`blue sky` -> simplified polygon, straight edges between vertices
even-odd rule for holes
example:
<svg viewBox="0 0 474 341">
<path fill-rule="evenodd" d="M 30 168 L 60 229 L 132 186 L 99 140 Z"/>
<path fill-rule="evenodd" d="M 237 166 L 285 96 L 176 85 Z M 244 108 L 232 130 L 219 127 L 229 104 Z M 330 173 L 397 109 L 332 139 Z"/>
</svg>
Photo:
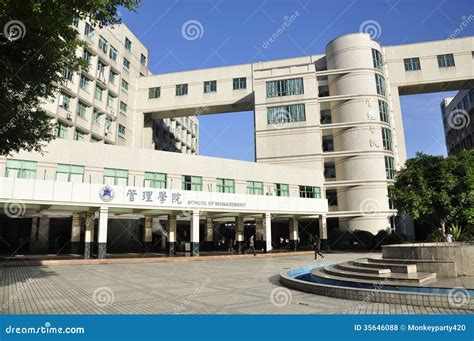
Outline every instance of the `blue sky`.
<svg viewBox="0 0 474 341">
<path fill-rule="evenodd" d="M 304 0 L 145 0 L 137 13 L 122 11 L 123 22 L 128 25 L 150 50 L 149 68 L 154 73 L 161 73 L 245 63 L 322 53 L 330 40 L 341 35 L 359 31 L 362 23 L 372 20 L 378 22 L 375 33 L 383 45 L 391 45 L 429 40 L 447 39 L 462 22 L 464 18 L 474 13 L 474 1 L 467 0 Z M 254 160 L 253 112 L 200 116 L 200 154 L 205 155 L 246 160 Z M 433 154 L 446 154 L 446 150 L 439 108 L 440 100 L 455 93 L 441 93 L 407 96 L 401 98 L 408 156 L 412 156 L 418 151 Z M 201 26 L 197 39 L 187 40 L 182 32 L 183 25 L 190 20 L 197 20 Z M 268 46 L 264 43 L 292 14 L 297 16 L 284 33 Z M 474 35 L 474 21 L 464 28 L 460 36 Z"/>
</svg>

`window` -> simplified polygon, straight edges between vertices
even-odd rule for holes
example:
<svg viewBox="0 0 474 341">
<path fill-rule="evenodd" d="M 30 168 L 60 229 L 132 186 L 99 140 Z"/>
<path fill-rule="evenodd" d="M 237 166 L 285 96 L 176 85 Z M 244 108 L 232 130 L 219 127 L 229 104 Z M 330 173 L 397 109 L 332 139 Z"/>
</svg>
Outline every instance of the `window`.
<svg viewBox="0 0 474 341">
<path fill-rule="evenodd" d="M 104 171 L 104 178 L 103 180 L 104 184 L 113 185 L 118 185 L 127 186 L 128 184 L 128 170 L 118 169 L 105 168 Z"/>
<path fill-rule="evenodd" d="M 67 67 L 66 66 L 63 70 L 63 75 L 64 79 L 67 79 L 68 81 L 72 81 L 73 78 L 73 74 L 71 70 Z"/>
<path fill-rule="evenodd" d="M 182 188 L 183 190 L 202 191 L 202 177 L 198 176 L 192 176 L 184 175 L 182 178 Z"/>
<path fill-rule="evenodd" d="M 92 57 L 92 55 L 89 51 L 85 50 L 83 52 L 83 59 L 88 62 L 90 62 Z"/>
<path fill-rule="evenodd" d="M 116 97 L 110 94 L 108 94 L 107 99 L 107 107 L 113 108 L 115 104 Z"/>
<path fill-rule="evenodd" d="M 100 126 L 100 114 L 95 108 L 93 114 L 93 118 L 92 120 L 94 125 Z"/>
<path fill-rule="evenodd" d="M 124 58 L 123 61 L 123 67 L 124 71 L 128 72 L 130 68 L 130 61 L 128 59 Z"/>
<path fill-rule="evenodd" d="M 305 198 L 320 198 L 321 196 L 321 191 L 320 187 L 308 186 L 304 186 L 300 185 L 299 187 L 299 191 L 300 197 Z"/>
<path fill-rule="evenodd" d="M 267 108 L 267 123 L 270 124 L 289 122 L 296 122 L 305 121 L 305 104 L 295 104 L 293 105 L 281 106 L 275 107 L 271 107 Z"/>
<path fill-rule="evenodd" d="M 108 48 L 108 44 L 107 40 L 100 35 L 99 38 L 98 45 L 100 50 L 101 50 L 106 54 L 107 54 Z"/>
<path fill-rule="evenodd" d="M 321 110 L 320 113 L 320 123 L 323 124 L 328 124 L 332 123 L 331 110 Z"/>
<path fill-rule="evenodd" d="M 124 126 L 120 124 L 118 126 L 118 136 L 121 138 L 125 139 L 126 130 L 125 126 Z"/>
<path fill-rule="evenodd" d="M 127 81 L 122 79 L 121 86 L 121 90 L 126 93 L 128 92 L 129 84 Z"/>
<path fill-rule="evenodd" d="M 140 61 L 141 65 L 146 66 L 147 60 L 146 56 L 142 54 L 141 53 Z"/>
<path fill-rule="evenodd" d="M 221 193 L 235 193 L 235 183 L 233 179 L 226 179 L 218 178 L 217 181 L 217 191 Z"/>
<path fill-rule="evenodd" d="M 86 77 L 83 75 L 81 75 L 80 82 L 80 88 L 87 92 L 88 92 L 89 88 L 89 86 L 90 80 Z"/>
<path fill-rule="evenodd" d="M 381 52 L 375 49 L 372 49 L 373 66 L 378 69 L 382 69 L 383 64 L 383 60 Z"/>
<path fill-rule="evenodd" d="M 64 139 L 68 138 L 67 137 L 68 130 L 69 126 L 61 122 L 58 122 L 56 126 L 56 137 Z"/>
<path fill-rule="evenodd" d="M 180 84 L 176 85 L 176 96 L 183 96 L 188 94 L 188 84 Z"/>
<path fill-rule="evenodd" d="M 335 178 L 336 176 L 336 172 L 335 163 L 331 162 L 329 162 L 324 164 L 324 177 L 327 178 Z"/>
<path fill-rule="evenodd" d="M 73 139 L 77 141 L 81 141 L 85 140 L 86 135 L 87 135 L 86 133 L 76 129 L 74 133 Z"/>
<path fill-rule="evenodd" d="M 85 118 L 86 113 L 87 109 L 87 106 L 81 102 L 79 100 L 77 110 L 77 115 L 80 117 Z"/>
<path fill-rule="evenodd" d="M 375 74 L 375 78 L 377 94 L 385 96 L 385 81 L 384 77 L 378 74 Z"/>
<path fill-rule="evenodd" d="M 217 90 L 217 83 L 214 79 L 213 81 L 205 81 L 204 84 L 204 93 L 209 93 L 216 92 Z"/>
<path fill-rule="evenodd" d="M 167 175 L 163 173 L 145 172 L 144 181 L 144 187 L 157 188 L 161 188 L 166 189 L 167 187 Z"/>
<path fill-rule="evenodd" d="M 126 36 L 125 38 L 125 44 L 124 44 L 126 51 L 127 49 L 130 53 L 131 52 L 132 44 L 132 43 Z"/>
<path fill-rule="evenodd" d="M 86 23 L 85 26 L 84 35 L 87 37 L 92 38 L 94 35 L 94 28 L 88 23 Z"/>
<path fill-rule="evenodd" d="M 127 106 L 124 102 L 120 101 L 120 112 L 125 115 L 127 114 Z"/>
<path fill-rule="evenodd" d="M 322 143 L 323 151 L 326 152 L 330 152 L 334 151 L 333 137 L 331 135 L 327 135 L 322 137 Z"/>
<path fill-rule="evenodd" d="M 115 84 L 116 82 L 116 80 L 118 76 L 118 74 L 111 70 L 110 69 L 109 76 L 109 81 L 111 84 Z"/>
<path fill-rule="evenodd" d="M 100 81 L 105 83 L 105 64 L 99 61 L 97 67 L 97 77 Z"/>
<path fill-rule="evenodd" d="M 440 68 L 453 67 L 455 66 L 455 63 L 453 54 L 445 54 L 441 55 L 437 55 L 438 65 Z"/>
<path fill-rule="evenodd" d="M 392 157 L 386 156 L 384 157 L 385 161 L 386 177 L 388 179 L 393 179 L 394 177 L 394 160 Z"/>
<path fill-rule="evenodd" d="M 149 99 L 159 98 L 160 96 L 161 88 L 159 87 L 151 87 L 153 88 L 149 88 Z"/>
<path fill-rule="evenodd" d="M 328 97 L 329 95 L 329 89 L 328 85 L 320 85 L 322 86 L 318 86 L 318 96 L 321 97 Z"/>
<path fill-rule="evenodd" d="M 91 135 L 90 142 L 93 143 L 99 143 L 101 140 L 92 136 Z"/>
<path fill-rule="evenodd" d="M 110 117 L 106 116 L 105 119 L 105 132 L 110 133 L 112 132 L 112 122 Z"/>
<path fill-rule="evenodd" d="M 83 182 L 84 170 L 84 166 L 71 165 L 67 164 L 58 164 L 57 166 L 56 177 L 56 181 L 70 182 L 81 183 Z"/>
<path fill-rule="evenodd" d="M 103 89 L 96 85 L 95 92 L 95 99 L 96 99 L 100 101 L 102 101 Z"/>
<path fill-rule="evenodd" d="M 71 97 L 65 93 L 61 92 L 59 98 L 59 106 L 64 109 L 67 110 L 69 110 L 70 107 Z"/>
<path fill-rule="evenodd" d="M 382 128 L 382 136 L 383 146 L 384 150 L 392 150 L 392 139 L 391 130 L 386 128 Z"/>
<path fill-rule="evenodd" d="M 117 60 L 118 52 L 116 48 L 114 48 L 111 44 L 109 51 L 109 55 L 110 59 L 113 59 L 111 60 L 115 61 Z"/>
<path fill-rule="evenodd" d="M 266 82 L 266 86 L 267 98 L 285 96 L 302 94 L 304 93 L 303 82 L 303 78 L 296 78 L 294 79 L 289 79 L 273 81 Z"/>
<path fill-rule="evenodd" d="M 238 78 L 233 78 L 233 90 L 237 90 L 246 89 L 246 77 L 242 77 Z"/>
<path fill-rule="evenodd" d="M 289 196 L 289 188 L 288 184 L 277 184 L 279 183 L 275 184 L 275 194 L 276 196 L 287 197 Z"/>
<path fill-rule="evenodd" d="M 335 190 L 326 190 L 326 198 L 328 201 L 328 206 L 337 206 L 338 204 L 337 191 Z"/>
<path fill-rule="evenodd" d="M 36 177 L 37 164 L 35 161 L 17 160 L 6 160 L 6 170 L 5 177 L 17 178 L 26 179 L 35 179 Z"/>
<path fill-rule="evenodd" d="M 416 58 L 408 58 L 404 59 L 405 72 L 406 71 L 412 71 L 421 70 L 421 67 L 420 60 L 417 56 Z"/>
<path fill-rule="evenodd" d="M 380 116 L 380 120 L 383 122 L 389 123 L 388 108 L 388 106 L 386 102 L 381 100 L 378 100 L 379 112 Z"/>
<path fill-rule="evenodd" d="M 257 181 L 247 181 L 247 194 L 259 195 L 263 195 L 263 182 Z"/>
<path fill-rule="evenodd" d="M 79 24 L 79 17 L 74 17 L 72 23 L 74 27 L 78 28 Z"/>
<path fill-rule="evenodd" d="M 316 77 L 317 81 L 328 81 L 328 76 L 326 75 L 322 76 L 318 76 Z"/>
</svg>

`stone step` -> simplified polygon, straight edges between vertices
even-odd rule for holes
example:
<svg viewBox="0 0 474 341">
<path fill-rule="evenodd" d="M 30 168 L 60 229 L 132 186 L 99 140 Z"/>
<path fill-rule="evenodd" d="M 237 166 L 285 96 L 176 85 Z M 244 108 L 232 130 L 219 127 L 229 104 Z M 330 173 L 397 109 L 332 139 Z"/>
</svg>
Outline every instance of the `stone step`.
<svg viewBox="0 0 474 341">
<path fill-rule="evenodd" d="M 420 259 L 400 259 L 378 258 L 367 258 L 368 263 L 369 262 L 376 263 L 390 263 L 403 264 L 432 263 L 451 263 L 455 264 L 453 260 L 442 260 Z"/>
<path fill-rule="evenodd" d="M 348 278 L 355 279 L 362 279 L 374 281 L 374 283 L 379 283 L 385 280 L 389 280 L 393 282 L 398 282 L 401 284 L 404 282 L 411 282 L 420 284 L 429 281 L 436 279 L 436 273 L 424 273 L 420 272 L 412 273 L 397 273 L 379 274 L 381 275 L 340 270 L 334 267 L 327 267 L 323 269 L 323 272 L 331 275 Z"/>
<path fill-rule="evenodd" d="M 384 274 L 391 273 L 391 270 L 388 268 L 381 268 L 361 267 L 356 265 L 351 261 L 347 262 L 346 262 L 335 265 L 335 268 L 342 270 L 356 272 L 364 273 L 379 274 Z"/>
<path fill-rule="evenodd" d="M 392 273 L 399 273 L 408 274 L 417 272 L 417 268 L 416 264 L 393 263 L 389 262 L 388 263 L 384 262 L 372 262 L 367 259 L 359 259 L 353 261 L 353 264 L 357 266 L 362 267 L 390 269 Z"/>
</svg>

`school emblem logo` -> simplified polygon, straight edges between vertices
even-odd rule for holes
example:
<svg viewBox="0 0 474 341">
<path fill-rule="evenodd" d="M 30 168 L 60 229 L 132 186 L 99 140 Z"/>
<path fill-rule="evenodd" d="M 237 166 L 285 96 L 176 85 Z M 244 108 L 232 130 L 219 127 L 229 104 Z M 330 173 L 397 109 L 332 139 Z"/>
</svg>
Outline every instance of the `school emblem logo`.
<svg viewBox="0 0 474 341">
<path fill-rule="evenodd" d="M 105 185 L 100 189 L 99 194 L 100 199 L 105 202 L 109 202 L 114 199 L 115 193 L 115 192 L 113 188 L 108 185 Z"/>
</svg>

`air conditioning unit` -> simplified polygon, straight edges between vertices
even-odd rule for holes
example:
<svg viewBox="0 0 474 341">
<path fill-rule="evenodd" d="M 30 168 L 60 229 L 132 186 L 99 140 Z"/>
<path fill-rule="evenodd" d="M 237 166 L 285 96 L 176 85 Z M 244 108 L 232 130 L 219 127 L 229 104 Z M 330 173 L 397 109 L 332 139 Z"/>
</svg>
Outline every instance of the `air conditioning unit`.
<svg viewBox="0 0 474 341">
<path fill-rule="evenodd" d="M 66 115 L 66 117 L 68 120 L 72 120 L 72 113 L 68 112 Z"/>
</svg>

